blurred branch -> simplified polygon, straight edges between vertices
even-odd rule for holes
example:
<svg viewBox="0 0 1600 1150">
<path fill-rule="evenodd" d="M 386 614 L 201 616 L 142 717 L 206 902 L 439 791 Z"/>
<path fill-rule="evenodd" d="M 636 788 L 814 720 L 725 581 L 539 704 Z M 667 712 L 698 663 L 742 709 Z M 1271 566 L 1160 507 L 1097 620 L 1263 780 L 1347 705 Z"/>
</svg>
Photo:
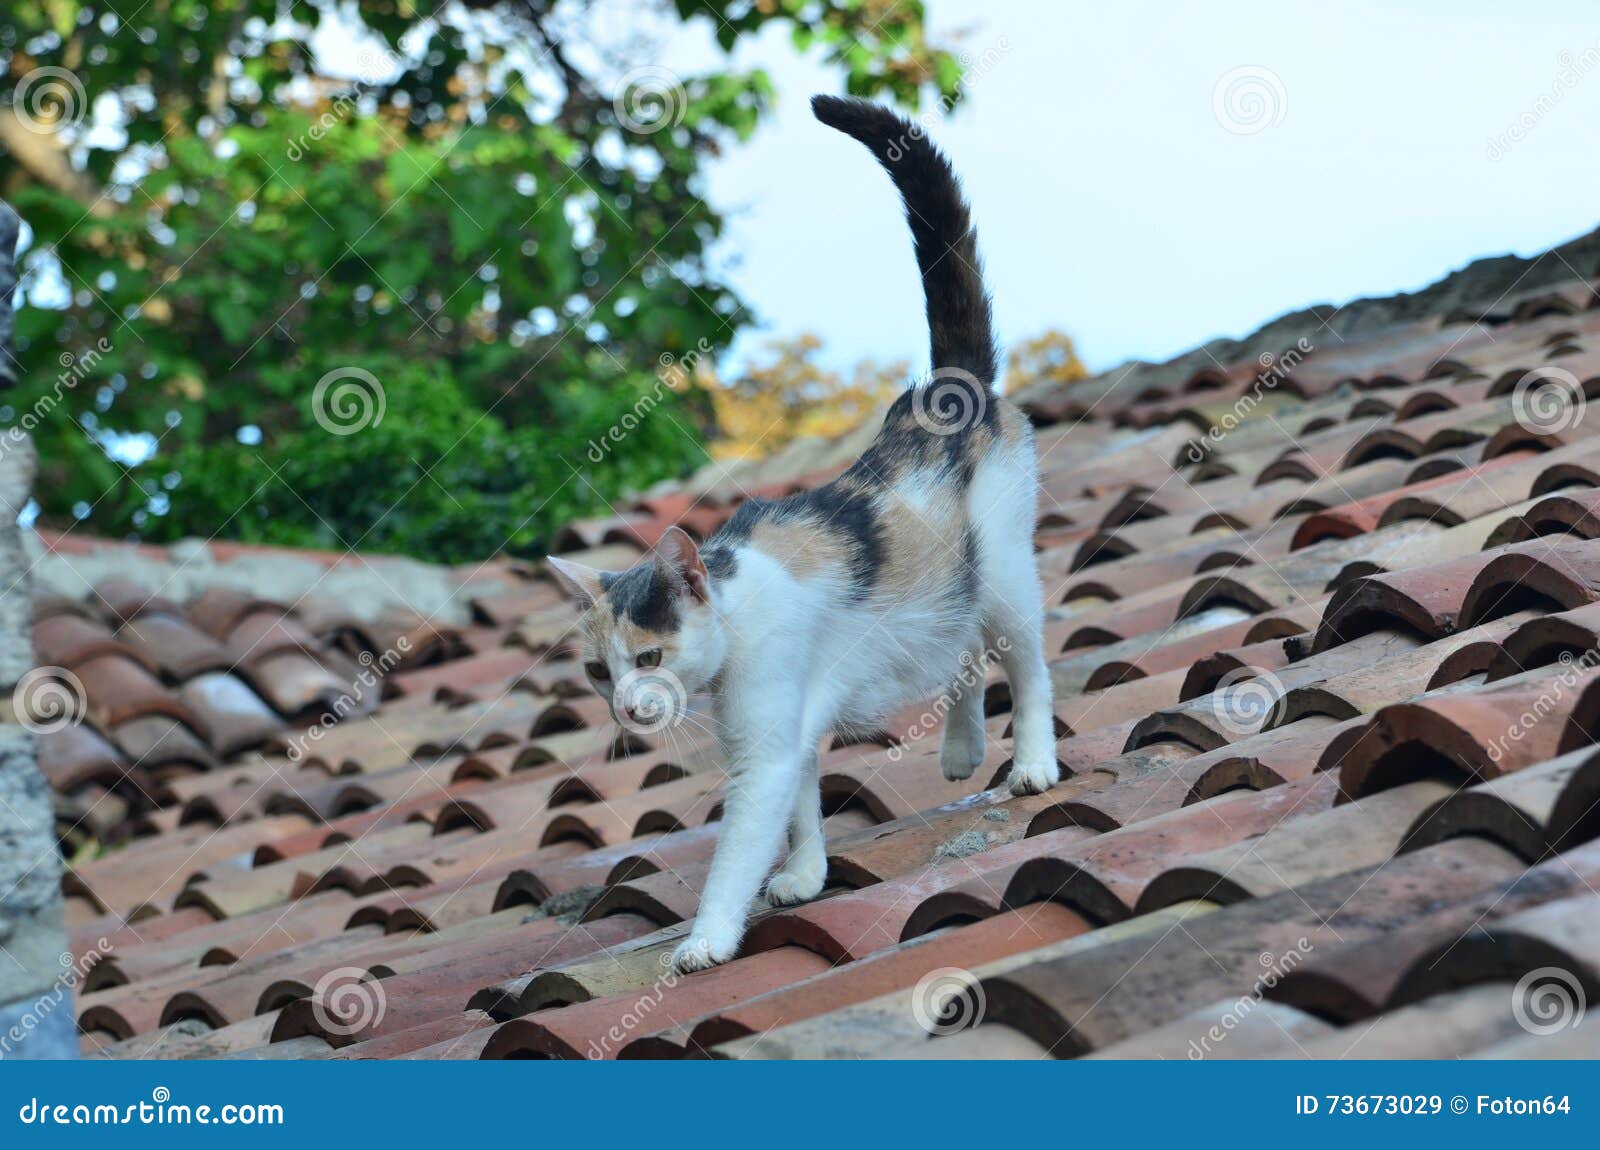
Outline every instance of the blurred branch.
<svg viewBox="0 0 1600 1150">
<path fill-rule="evenodd" d="M 97 218 L 105 218 L 112 214 L 112 205 L 103 198 L 88 175 L 73 168 L 67 155 L 56 136 L 31 129 L 21 121 L 12 107 L 0 107 L 0 143 L 27 174 L 46 186 L 68 195 L 81 202 Z"/>
</svg>

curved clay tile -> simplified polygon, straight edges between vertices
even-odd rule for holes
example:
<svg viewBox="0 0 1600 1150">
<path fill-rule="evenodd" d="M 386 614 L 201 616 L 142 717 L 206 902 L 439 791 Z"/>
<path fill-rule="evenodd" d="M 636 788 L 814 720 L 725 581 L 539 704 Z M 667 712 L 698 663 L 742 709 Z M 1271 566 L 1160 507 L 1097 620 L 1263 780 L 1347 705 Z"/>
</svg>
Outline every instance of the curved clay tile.
<svg viewBox="0 0 1600 1150">
<path fill-rule="evenodd" d="M 1323 588 L 1315 578 L 1316 572 L 1287 562 L 1258 567 L 1236 568 L 1227 573 L 1199 576 L 1182 596 L 1179 608 L 1179 618 L 1221 606 L 1232 606 L 1256 615 L 1291 610 L 1305 600 L 1318 598 Z"/>
<path fill-rule="evenodd" d="M 614 1058 L 625 1041 L 637 1041 L 671 1025 L 674 1019 L 702 1016 L 825 971 L 827 962 L 802 948 L 788 948 L 747 956 L 719 967 L 678 978 L 669 985 L 661 980 L 659 962 L 653 975 L 658 985 L 653 991 L 649 977 L 629 991 L 560 1008 L 546 1010 L 502 1024 L 483 1048 L 483 1059 L 517 1057 Z M 628 1020 L 639 1017 L 636 1011 L 641 994 L 655 996 L 657 1009 L 642 1024 L 628 1025 Z"/>
<path fill-rule="evenodd" d="M 1567 849 L 1592 836 L 1596 826 L 1588 811 L 1600 791 L 1600 760 L 1591 749 L 1571 753 L 1492 781 L 1452 793 L 1422 814 L 1408 832 L 1401 850 L 1419 850 L 1454 837 L 1474 835 L 1495 841 L 1533 864 L 1559 849 Z"/>
<path fill-rule="evenodd" d="M 111 730 L 111 737 L 136 768 L 148 773 L 154 782 L 160 783 L 174 771 L 207 771 L 218 764 L 214 753 L 198 736 L 190 725 L 162 712 L 126 720 Z M 137 782 L 136 773 L 129 780 Z"/>
<path fill-rule="evenodd" d="M 1499 641 L 1534 615 L 1523 613 L 1425 643 L 1406 632 L 1376 631 L 1312 656 L 1278 675 L 1285 690 L 1266 726 L 1273 727 L 1314 713 L 1341 719 L 1352 718 L 1413 697 L 1424 683 L 1430 688 L 1446 685 L 1481 671 L 1498 648 Z M 1475 650 L 1455 663 L 1448 674 L 1441 676 L 1441 668 L 1469 647 Z M 1476 670 L 1463 672 L 1468 665 Z"/>
<path fill-rule="evenodd" d="M 1561 703 L 1569 707 L 1557 751 L 1561 753 L 1587 748 L 1595 744 L 1600 733 L 1600 687 L 1596 687 L 1596 676 L 1594 672 L 1595 654 L 1587 651 L 1584 657 L 1570 663 L 1560 661 L 1556 675 Z M 1571 702 L 1570 695 L 1572 687 L 1577 688 L 1577 699 Z"/>
<path fill-rule="evenodd" d="M 1231 1059 L 1298 1058 L 1307 1044 L 1337 1033 L 1329 1023 L 1284 1004 L 1267 1001 L 1252 1004 L 1248 1010 L 1241 1010 L 1239 998 L 1234 997 L 1211 1003 L 1176 1020 L 1085 1055 L 1086 1060 L 1119 1059 L 1197 1059 L 1203 1057 Z M 1225 1041 L 1211 1042 L 1209 1034 L 1225 1036 Z"/>
<path fill-rule="evenodd" d="M 181 617 L 157 612 L 146 612 L 126 623 L 119 629 L 118 636 L 142 653 L 145 660 L 158 666 L 169 679 L 184 680 L 202 672 L 226 669 L 231 659 L 222 644 Z"/>
<path fill-rule="evenodd" d="M 1470 626 L 1533 606 L 1552 604 L 1567 610 L 1600 599 L 1600 542 L 1569 539 L 1540 540 L 1514 545 L 1485 555 L 1486 561 L 1472 579 L 1471 585 L 1463 599 L 1459 618 L 1463 626 Z"/>
<path fill-rule="evenodd" d="M 56 666 L 68 668 L 108 654 L 118 654 L 138 662 L 153 674 L 160 669 L 148 652 L 115 636 L 99 619 L 71 613 L 59 613 L 36 620 L 33 628 L 34 652 L 39 666 Z"/>
<path fill-rule="evenodd" d="M 283 720 L 239 678 L 229 674 L 214 672 L 195 676 L 180 689 L 178 699 L 192 713 L 211 746 L 224 758 L 230 758 L 239 752 L 263 745 L 271 735 L 282 728 Z"/>
<path fill-rule="evenodd" d="M 638 843 L 625 844 L 621 850 L 613 847 L 612 854 L 623 854 L 604 875 L 603 883 L 606 887 L 667 870 L 681 871 L 686 867 L 708 866 L 713 851 L 716 829 L 713 824 L 703 824 L 698 827 L 671 833 Z M 591 852 L 591 858 L 603 852 Z"/>
<path fill-rule="evenodd" d="M 1307 957 L 1306 961 L 1267 990 L 1268 997 L 1331 1020 L 1349 1024 L 1460 986 L 1500 980 L 1500 974 L 1482 961 L 1483 951 L 1452 960 L 1453 952 L 1494 930 L 1494 921 L 1583 888 L 1576 874 L 1560 875 L 1543 866 L 1532 881 L 1515 873 L 1495 877 L 1493 869 L 1496 858 L 1511 858 L 1501 848 L 1480 839 L 1457 839 L 1405 859 L 1472 860 L 1478 875 L 1471 883 L 1458 883 L 1453 897 L 1414 913 L 1395 916 L 1385 937 L 1336 941 Z M 1583 873 L 1592 874 L 1592 865 L 1580 864 Z M 1509 999 L 1501 998 L 1502 1009 L 1509 1013 Z M 1408 979 L 1415 989 L 1402 989 Z"/>
<path fill-rule="evenodd" d="M 1350 800 L 1417 779 L 1490 779 L 1554 757 L 1566 748 L 1579 700 L 1600 677 L 1600 669 L 1576 670 L 1566 668 L 1558 675 L 1535 671 L 1472 689 L 1446 689 L 1379 710 L 1344 754 L 1339 770 L 1343 795 Z"/>
<path fill-rule="evenodd" d="M 1013 796 L 1007 792 L 985 791 L 914 815 L 830 837 L 827 845 L 829 886 L 858 889 L 916 871 L 957 850 L 990 850 L 1025 836 L 1034 815 L 1064 793 L 1070 795 L 1094 788 L 1112 777 L 1108 772 L 1095 771 L 1067 779 L 1043 795 Z"/>
<path fill-rule="evenodd" d="M 1387 1002 L 1396 1005 L 1417 1002 L 1443 990 L 1484 982 L 1515 982 L 1540 971 L 1559 970 L 1577 986 L 1577 994 L 1590 1001 L 1600 992 L 1600 897 L 1587 888 L 1567 898 L 1500 915 L 1493 921 L 1480 923 L 1461 937 L 1417 959 L 1399 980 Z"/>
<path fill-rule="evenodd" d="M 671 926 L 693 918 L 710 862 L 683 863 L 676 867 L 637 877 L 609 886 L 584 912 L 581 921 L 590 922 L 621 914 L 637 915 L 660 927 Z"/>
<path fill-rule="evenodd" d="M 1284 796 L 1274 807 L 1281 819 L 1260 828 L 1256 837 L 1241 841 L 1236 839 L 1151 877 L 1136 907 L 1142 913 L 1194 900 L 1228 904 L 1275 893 L 1362 868 L 1380 865 L 1392 857 L 1418 813 L 1448 794 L 1447 784 L 1428 781 L 1413 783 L 1364 800 L 1357 806 L 1334 806 L 1339 786 L 1330 774 L 1322 774 L 1261 793 L 1261 801 Z"/>
<path fill-rule="evenodd" d="M 954 965 L 969 969 L 1062 941 L 1089 932 L 1090 925 L 1068 909 L 1055 904 L 1043 904 L 941 932 L 939 936 L 869 956 L 832 969 L 823 974 L 679 1026 L 672 1033 L 677 1052 L 624 1049 L 622 1057 L 663 1056 L 680 1057 L 689 1050 L 700 1054 L 725 1042 L 770 1031 L 875 1000 L 887 994 L 911 989 L 928 971 Z"/>
<path fill-rule="evenodd" d="M 1489 546 L 1519 543 L 1546 536 L 1573 536 L 1590 541 L 1600 534 L 1600 489 L 1580 489 L 1560 492 L 1540 500 L 1521 515 L 1507 520 L 1489 536 Z"/>
<path fill-rule="evenodd" d="M 1066 826 L 1077 826 L 1105 832 L 1180 807 L 1188 785 L 1179 781 L 1189 778 L 1193 761 L 1206 757 L 1197 755 L 1192 747 L 1177 743 L 1160 743 L 1122 753 L 1102 764 L 1103 769 L 1073 778 L 1069 785 L 1059 785 L 1039 797 L 1048 801 L 1038 805 L 1031 817 L 1027 834 L 1035 835 Z"/>
<path fill-rule="evenodd" d="M 1093 731 L 1100 728 L 1137 720 L 1152 710 L 1175 705 L 1180 701 L 1180 692 L 1185 676 L 1183 669 L 1174 669 L 1157 675 L 1135 678 L 1112 687 L 1065 698 L 1057 701 L 1055 711 L 1058 720 L 1063 723 L 1067 734 Z"/>
<path fill-rule="evenodd" d="M 1488 397 L 1490 382 L 1486 379 L 1459 382 L 1444 388 L 1426 385 L 1415 389 L 1410 389 L 1401 396 L 1395 396 L 1399 403 L 1393 410 L 1395 421 L 1403 421 L 1441 412 L 1455 410 L 1465 405 L 1478 402 Z"/>
<path fill-rule="evenodd" d="M 225 641 L 235 625 L 248 615 L 255 612 L 284 613 L 286 609 L 281 605 L 240 590 L 222 587 L 210 587 L 191 600 L 186 609 L 187 618 L 218 641 Z"/>
<path fill-rule="evenodd" d="M 1513 1035 L 1527 1036 L 1510 1009 L 1513 987 L 1508 984 L 1484 984 L 1445 992 L 1412 1005 L 1378 1015 L 1302 1043 L 1293 1056 L 1315 1059 L 1445 1059 L 1462 1057 Z"/>
<path fill-rule="evenodd" d="M 1175 670 L 1184 670 L 1197 660 L 1213 652 L 1243 645 L 1259 619 L 1233 608 L 1223 608 L 1194 618 L 1197 625 L 1192 633 L 1169 634 L 1158 632 L 1080 656 L 1081 668 L 1074 668 L 1069 678 L 1063 672 L 1064 659 L 1052 664 L 1052 674 L 1058 690 L 1065 692 L 1102 690 L 1126 682 Z"/>
<path fill-rule="evenodd" d="M 1593 603 L 1569 611 L 1523 618 L 1520 624 L 1502 640 L 1500 653 L 1486 668 L 1487 679 L 1493 681 L 1559 662 L 1568 664 L 1600 646 L 1600 603 Z"/>
<path fill-rule="evenodd" d="M 96 583 L 90 597 L 90 602 L 100 606 L 109 616 L 123 623 L 147 612 L 157 612 L 176 615 L 181 613 L 181 609 L 169 599 L 163 596 L 160 589 L 148 590 L 134 580 L 120 576 L 111 576 Z"/>
<path fill-rule="evenodd" d="M 1126 598 L 1184 579 L 1202 569 L 1208 557 L 1213 555 L 1220 540 L 1231 537 L 1232 533 L 1210 532 L 1196 542 L 1161 548 L 1148 553 L 1132 553 L 1126 557 L 1096 564 L 1080 576 L 1068 578 L 1059 599 L 1063 602 L 1093 596 L 1109 601 Z"/>
<path fill-rule="evenodd" d="M 988 872 L 1026 850 L 1022 843 L 1013 842 L 994 852 L 984 851 L 921 868 L 870 886 L 765 914 L 751 924 L 741 952 L 749 954 L 777 948 L 801 947 L 831 962 L 842 963 L 893 948 L 905 937 L 906 924 L 915 910 L 930 897 Z"/>
<path fill-rule="evenodd" d="M 719 772 L 705 772 L 607 802 L 562 807 L 547 813 L 526 828 L 526 833 L 543 846 L 574 837 L 595 846 L 620 844 L 644 834 L 673 830 L 709 821 L 719 800 L 722 777 Z"/>
<path fill-rule="evenodd" d="M 1298 549 L 1326 538 L 1347 538 L 1400 522 L 1420 519 L 1452 526 L 1524 500 L 1538 472 L 1538 458 L 1530 453 L 1517 453 L 1461 471 L 1449 471 L 1313 515 L 1301 524 L 1291 548 Z"/>
<path fill-rule="evenodd" d="M 1190 760 L 1177 781 L 1189 788 L 1180 801 L 1186 806 L 1237 788 L 1260 790 L 1311 777 L 1317 762 L 1342 735 L 1355 732 L 1362 724 L 1359 719 L 1341 723 L 1324 715 L 1310 715 L 1251 737 L 1224 749 Z"/>
<path fill-rule="evenodd" d="M 60 792 L 73 792 L 93 782 L 110 789 L 122 783 L 132 766 L 115 748 L 90 726 L 77 722 L 60 729 L 43 732 L 36 736 L 39 769 L 51 786 Z"/>
<path fill-rule="evenodd" d="M 1555 462 L 1570 449 L 1563 449 L 1549 454 L 1545 458 L 1549 464 L 1541 473 L 1530 491 L 1530 497 L 1536 497 L 1568 488 L 1582 488 L 1600 485 L 1600 444 L 1590 440 L 1576 445 L 1583 449 L 1583 454 L 1579 458 Z"/>
<path fill-rule="evenodd" d="M 1299 820 L 1329 807 L 1335 789 L 1330 779 L 1313 778 L 1260 791 L 1228 794 L 1086 840 L 1067 840 L 1065 845 L 1025 861 L 1013 870 L 1005 889 L 1003 906 L 1013 908 L 1044 900 L 1060 901 L 1100 923 L 1119 921 L 1133 913 L 1156 879 L 1183 860 L 1271 832 L 1281 824 L 1300 825 Z M 1169 898 L 1145 910 L 1181 901 Z"/>
<path fill-rule="evenodd" d="M 1282 639 L 1270 639 L 1230 649 L 1222 649 L 1194 661 L 1183 677 L 1179 696 L 1180 700 L 1189 700 L 1211 694 L 1224 679 L 1232 683 L 1282 670 L 1294 660 Z"/>
<path fill-rule="evenodd" d="M 106 653 L 82 662 L 73 672 L 81 685 L 90 717 L 104 730 L 132 719 L 159 714 L 193 725 L 193 718 L 175 695 L 145 668 L 142 661 L 119 653 Z"/>
<path fill-rule="evenodd" d="M 1212 751 L 1260 732 L 1272 711 L 1279 689 L 1269 672 L 1260 676 L 1219 683 L 1218 688 L 1205 695 L 1185 700 L 1176 705 L 1153 713 L 1136 724 L 1129 738 L 1128 750 L 1169 742 L 1185 744 L 1200 752 Z"/>
<path fill-rule="evenodd" d="M 1496 558 L 1493 553 L 1467 555 L 1412 569 L 1361 577 L 1339 587 L 1332 596 L 1320 622 L 1312 648 L 1319 652 L 1365 634 L 1384 629 L 1408 630 L 1431 641 L 1454 631 L 1463 614 L 1463 604 L 1478 575 Z"/>
<path fill-rule="evenodd" d="M 1323 470 L 1324 475 L 1330 470 L 1342 470 L 1380 459 L 1415 459 L 1426 453 L 1426 441 L 1405 428 L 1392 425 L 1372 429 L 1365 433 L 1339 460 L 1335 467 Z"/>
</svg>

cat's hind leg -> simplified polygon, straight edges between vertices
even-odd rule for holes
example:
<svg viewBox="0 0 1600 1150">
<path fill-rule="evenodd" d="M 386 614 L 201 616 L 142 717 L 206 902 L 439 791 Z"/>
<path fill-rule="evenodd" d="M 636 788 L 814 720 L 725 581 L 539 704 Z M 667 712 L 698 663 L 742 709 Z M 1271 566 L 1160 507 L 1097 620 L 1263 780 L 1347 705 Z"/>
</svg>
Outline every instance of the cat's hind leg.
<svg viewBox="0 0 1600 1150">
<path fill-rule="evenodd" d="M 962 673 L 946 692 L 944 698 L 945 712 L 940 755 L 941 772 L 946 779 L 959 780 L 969 778 L 984 761 L 986 734 L 984 727 L 984 657 L 981 650 L 971 650 L 962 659 Z"/>
<path fill-rule="evenodd" d="M 1009 682 L 1013 705 L 1013 760 L 1008 782 L 1012 792 L 1019 795 L 1041 793 L 1060 780 L 1056 757 L 1051 675 L 1044 657 L 1042 626 L 1045 606 L 1031 540 L 1037 489 L 1031 449 L 987 459 L 975 478 L 971 496 L 974 520 L 980 534 L 979 611 L 985 639 L 999 659 Z"/>
</svg>

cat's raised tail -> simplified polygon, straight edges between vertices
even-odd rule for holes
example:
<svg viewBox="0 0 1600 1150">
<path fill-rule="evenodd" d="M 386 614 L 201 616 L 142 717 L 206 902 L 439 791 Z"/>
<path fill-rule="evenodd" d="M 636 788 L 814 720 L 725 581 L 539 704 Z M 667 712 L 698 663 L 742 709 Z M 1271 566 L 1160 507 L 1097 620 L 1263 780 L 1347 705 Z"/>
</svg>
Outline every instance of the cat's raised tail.
<svg viewBox="0 0 1600 1150">
<path fill-rule="evenodd" d="M 997 355 L 993 335 L 990 301 L 985 290 L 970 211 L 950 162 L 928 139 L 923 128 L 882 105 L 863 100 L 818 95 L 811 102 L 817 119 L 865 144 L 890 175 L 903 201 L 924 288 L 934 370 L 954 368 L 970 373 L 986 387 L 992 386 L 997 373 Z"/>
</svg>

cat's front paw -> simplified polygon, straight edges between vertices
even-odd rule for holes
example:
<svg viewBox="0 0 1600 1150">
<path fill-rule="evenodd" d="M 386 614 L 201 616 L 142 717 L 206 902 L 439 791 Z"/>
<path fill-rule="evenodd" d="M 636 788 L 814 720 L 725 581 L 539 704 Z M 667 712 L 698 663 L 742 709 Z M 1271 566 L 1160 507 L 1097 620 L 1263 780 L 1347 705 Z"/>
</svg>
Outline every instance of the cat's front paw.
<svg viewBox="0 0 1600 1150">
<path fill-rule="evenodd" d="M 1043 793 L 1059 782 L 1059 765 L 1053 756 L 1014 761 L 1008 776 L 1009 791 L 1016 797 Z"/>
<path fill-rule="evenodd" d="M 767 901 L 774 906 L 788 906 L 806 902 L 820 894 L 825 884 L 825 868 L 805 867 L 792 870 L 786 869 L 772 876 L 766 890 Z"/>
<path fill-rule="evenodd" d="M 732 958 L 737 951 L 738 937 L 719 937 L 692 932 L 689 937 L 677 947 L 673 955 L 673 966 L 680 973 L 687 974 L 722 964 Z"/>
</svg>

